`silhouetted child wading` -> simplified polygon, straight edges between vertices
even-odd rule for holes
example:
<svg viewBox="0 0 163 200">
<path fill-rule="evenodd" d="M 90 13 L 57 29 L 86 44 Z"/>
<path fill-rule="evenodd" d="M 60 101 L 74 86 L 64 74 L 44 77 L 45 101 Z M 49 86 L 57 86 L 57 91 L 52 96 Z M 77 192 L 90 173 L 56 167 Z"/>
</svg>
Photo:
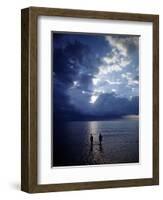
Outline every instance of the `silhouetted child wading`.
<svg viewBox="0 0 163 200">
<path fill-rule="evenodd" d="M 90 140 L 92 146 L 93 143 L 93 137 L 91 133 Z"/>
<path fill-rule="evenodd" d="M 100 132 L 99 136 L 99 140 L 100 144 L 101 145 L 103 137 L 102 136 Z"/>
</svg>

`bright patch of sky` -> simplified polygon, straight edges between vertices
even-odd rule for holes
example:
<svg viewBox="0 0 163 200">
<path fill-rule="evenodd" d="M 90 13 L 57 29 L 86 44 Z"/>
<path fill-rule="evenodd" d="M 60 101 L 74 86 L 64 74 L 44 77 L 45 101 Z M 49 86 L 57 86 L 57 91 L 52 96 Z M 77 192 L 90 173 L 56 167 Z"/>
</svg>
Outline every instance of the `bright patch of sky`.
<svg viewBox="0 0 163 200">
<path fill-rule="evenodd" d="M 93 84 L 93 88 L 99 91 L 99 95 L 101 93 L 106 93 L 115 92 L 118 96 L 130 98 L 138 95 L 139 82 L 138 67 L 138 55 L 139 37 L 135 36 L 111 35 L 109 36 L 103 36 L 106 41 L 111 48 L 110 48 L 106 54 L 106 55 L 101 58 L 102 62 L 102 64 L 98 66 L 99 70 L 97 74 L 95 74 L 93 79 L 92 80 Z M 92 97 L 95 94 L 93 93 Z"/>
</svg>

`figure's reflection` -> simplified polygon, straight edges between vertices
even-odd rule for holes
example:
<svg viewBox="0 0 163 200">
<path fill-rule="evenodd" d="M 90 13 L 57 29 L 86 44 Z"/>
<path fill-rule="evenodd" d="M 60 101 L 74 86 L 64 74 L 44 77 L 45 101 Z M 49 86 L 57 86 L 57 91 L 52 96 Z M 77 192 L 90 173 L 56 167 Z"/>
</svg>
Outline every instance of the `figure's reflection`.
<svg viewBox="0 0 163 200">
<path fill-rule="evenodd" d="M 90 150 L 92 153 L 93 149 L 93 143 L 91 143 Z"/>
<path fill-rule="evenodd" d="M 102 142 L 101 144 L 100 142 L 99 147 L 100 152 L 103 152 Z"/>
<path fill-rule="evenodd" d="M 99 137 L 99 142 L 101 146 L 102 144 L 103 137 L 100 132 Z"/>
<path fill-rule="evenodd" d="M 103 151 L 102 143 L 103 137 L 100 132 L 99 137 L 99 148 L 100 152 L 104 152 Z"/>
</svg>

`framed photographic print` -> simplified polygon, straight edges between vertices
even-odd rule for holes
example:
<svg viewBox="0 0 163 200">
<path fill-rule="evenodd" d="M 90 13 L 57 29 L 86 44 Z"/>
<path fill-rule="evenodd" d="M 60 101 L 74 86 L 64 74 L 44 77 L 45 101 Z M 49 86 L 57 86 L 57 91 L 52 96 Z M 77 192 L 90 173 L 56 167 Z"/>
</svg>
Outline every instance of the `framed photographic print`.
<svg viewBox="0 0 163 200">
<path fill-rule="evenodd" d="M 91 11 L 32 7 L 21 10 L 22 25 L 22 52 L 21 56 L 22 60 L 22 114 L 21 157 L 22 161 L 21 170 L 21 187 L 23 191 L 31 193 L 73 190 L 136 186 L 159 185 L 159 179 L 159 19 L 159 15 Z"/>
</svg>

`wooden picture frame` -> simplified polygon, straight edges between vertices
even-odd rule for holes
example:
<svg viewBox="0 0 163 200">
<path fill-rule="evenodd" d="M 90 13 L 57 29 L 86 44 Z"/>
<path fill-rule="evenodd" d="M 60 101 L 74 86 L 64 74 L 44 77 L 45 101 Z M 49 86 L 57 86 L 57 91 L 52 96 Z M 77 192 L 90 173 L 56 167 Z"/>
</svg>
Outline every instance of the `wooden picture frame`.
<svg viewBox="0 0 163 200">
<path fill-rule="evenodd" d="M 21 152 L 21 190 L 30 193 L 44 192 L 65 191 L 72 190 L 95 189 L 122 187 L 138 186 L 159 185 L 159 15 L 143 14 L 138 14 L 94 11 L 48 8 L 30 7 L 28 8 L 22 9 L 21 14 L 21 83 Z M 38 165 L 37 160 L 37 141 L 38 137 L 37 128 L 37 119 L 38 115 L 37 104 L 37 68 L 38 70 L 37 61 L 37 20 L 39 16 L 58 16 L 79 18 L 92 19 L 102 19 L 117 20 L 145 22 L 152 22 L 153 26 L 153 151 L 153 178 L 148 178 L 121 180 L 104 181 L 86 182 L 67 183 L 59 184 L 53 184 L 39 185 L 37 182 L 38 173 L 37 169 Z"/>
</svg>

